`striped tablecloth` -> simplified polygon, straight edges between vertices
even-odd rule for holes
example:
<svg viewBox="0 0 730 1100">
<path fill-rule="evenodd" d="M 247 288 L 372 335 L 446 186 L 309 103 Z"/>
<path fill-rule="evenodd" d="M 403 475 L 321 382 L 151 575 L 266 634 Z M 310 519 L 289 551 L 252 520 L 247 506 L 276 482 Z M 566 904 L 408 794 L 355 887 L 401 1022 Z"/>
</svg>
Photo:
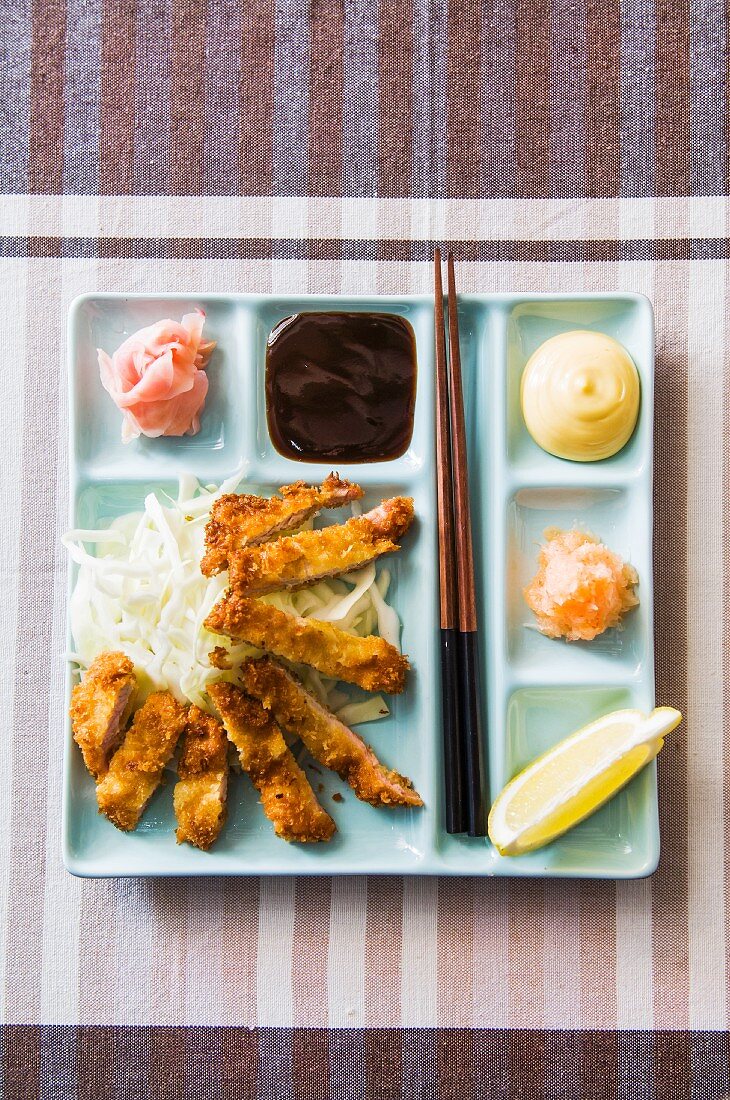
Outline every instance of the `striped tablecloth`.
<svg viewBox="0 0 730 1100">
<path fill-rule="evenodd" d="M 0 789 L 0 993 L 4 1098 L 23 1098 L 382 1098 L 708 1099 L 728 1096 L 730 725 L 728 684 L 730 566 L 728 352 L 728 31 L 722 0 L 250 0 L 1 0 L 0 221 L 3 375 L 9 387 L 0 407 L 2 583 Z M 663 854 L 657 875 L 635 883 L 351 878 L 334 880 L 78 881 L 65 874 L 59 854 L 66 562 L 58 544 L 67 506 L 64 329 L 68 302 L 84 290 L 429 292 L 433 243 L 455 247 L 463 291 L 639 290 L 652 297 L 657 319 L 656 490 L 657 687 L 659 700 L 680 706 L 687 721 L 659 761 Z"/>
</svg>

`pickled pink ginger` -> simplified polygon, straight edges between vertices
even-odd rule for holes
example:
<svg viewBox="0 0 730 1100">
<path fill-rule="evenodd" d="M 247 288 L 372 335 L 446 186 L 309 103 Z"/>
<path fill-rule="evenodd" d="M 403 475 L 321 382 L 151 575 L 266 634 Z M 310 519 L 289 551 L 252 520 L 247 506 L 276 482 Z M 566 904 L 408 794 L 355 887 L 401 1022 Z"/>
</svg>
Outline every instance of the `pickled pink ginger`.
<svg viewBox="0 0 730 1100">
<path fill-rule="evenodd" d="M 142 434 L 148 437 L 194 435 L 200 430 L 200 415 L 207 395 L 208 381 L 205 370 L 216 342 L 204 342 L 201 336 L 206 315 L 199 309 L 192 313 L 184 315 L 180 323 L 167 319 L 141 329 L 127 338 L 111 357 L 98 348 L 98 360 L 102 384 L 123 414 L 122 441 L 126 443 Z"/>
</svg>

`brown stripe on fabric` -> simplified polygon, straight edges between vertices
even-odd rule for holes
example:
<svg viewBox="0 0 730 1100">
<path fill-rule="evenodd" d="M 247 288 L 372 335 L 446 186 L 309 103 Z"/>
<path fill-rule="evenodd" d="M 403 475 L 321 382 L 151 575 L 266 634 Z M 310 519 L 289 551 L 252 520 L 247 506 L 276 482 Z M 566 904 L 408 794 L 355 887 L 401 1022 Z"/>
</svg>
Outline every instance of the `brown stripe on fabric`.
<svg viewBox="0 0 730 1100">
<path fill-rule="evenodd" d="M 225 943 L 221 945 L 222 965 L 221 1017 L 226 1020 L 237 1020 L 250 1027 L 256 1024 L 257 965 L 258 931 L 260 895 L 260 883 L 256 877 L 224 879 L 223 888 L 222 923 L 225 932 Z M 255 1057 L 257 1050 L 255 1045 L 251 1048 Z"/>
<path fill-rule="evenodd" d="M 380 1100 L 401 1100 L 403 1081 L 403 1033 L 398 1029 L 366 1028 L 364 1032 L 365 1074 L 365 1097 L 376 1097 Z M 388 1017 L 394 1019 L 399 1017 Z"/>
<path fill-rule="evenodd" d="M 724 124 L 724 187 L 722 192 L 725 196 L 730 194 L 730 49 L 725 48 L 724 65 L 720 71 L 723 78 L 724 95 L 722 105 Z M 730 28 L 730 0 L 724 0 L 725 31 L 727 35 Z"/>
<path fill-rule="evenodd" d="M 658 704 L 671 704 L 687 714 L 687 508 L 688 419 L 687 298 L 688 265 L 672 264 L 657 268 L 655 291 L 657 344 L 655 403 L 655 464 L 654 539 L 656 688 Z M 659 809 L 662 851 L 658 872 L 652 882 L 652 916 L 654 1019 L 658 1027 L 686 1028 L 689 1022 L 687 796 L 687 743 L 690 732 L 685 729 L 682 736 L 669 738 L 658 760 L 659 782 Z M 657 1045 L 657 1058 L 661 1062 L 661 1044 Z"/>
<path fill-rule="evenodd" d="M 222 1100 L 223 1056 L 223 1045 L 224 1029 L 220 1027 L 204 1027 L 186 1026 L 184 1030 L 185 1034 L 185 1062 L 177 1073 L 184 1083 L 184 1094 L 185 1100 L 195 1097 L 197 1082 L 203 1078 L 205 1085 L 204 1100 Z M 190 1072 L 191 1067 L 204 1067 L 204 1073 Z"/>
<path fill-rule="evenodd" d="M 329 1048 L 327 1028 L 296 1028 L 292 1034 L 292 1064 L 293 1096 L 294 1100 L 329 1100 L 329 1074 L 331 1055 Z"/>
<path fill-rule="evenodd" d="M 368 1025 L 373 1026 L 385 1020 L 399 1021 L 401 1017 L 401 973 L 403 880 L 372 876 L 368 880 L 364 962 L 365 980 L 364 996 Z"/>
<path fill-rule="evenodd" d="M 606 976 L 616 974 L 616 888 L 614 882 L 596 882 L 590 881 L 570 886 L 577 890 L 581 988 L 580 994 L 582 1026 L 610 1029 L 615 1028 L 617 1015 L 617 995 L 615 982 L 607 982 Z M 614 1062 L 613 1071 L 615 1076 L 617 1066 Z"/>
<path fill-rule="evenodd" d="M 186 1100 L 185 1076 L 186 1054 L 185 1028 L 173 1026 L 157 1026 L 151 1030 L 150 1043 L 148 1092 L 150 1100 Z"/>
<path fill-rule="evenodd" d="M 32 1025 L 23 1025 L 10 1028 L 3 1027 L 2 1058 L 0 1064 L 3 1073 L 0 1079 L 0 1094 L 7 1100 L 28 1100 L 41 1096 L 41 1076 L 40 1059 L 42 1030 L 40 1026 Z"/>
<path fill-rule="evenodd" d="M 474 884 L 472 880 L 443 878 L 439 881 L 437 931 L 437 959 L 438 1021 L 441 1026 L 468 1026 L 472 1025 L 473 983 L 474 910 Z"/>
<path fill-rule="evenodd" d="M 292 947 L 293 954 L 292 973 L 292 1017 L 295 1027 L 311 1027 L 326 1026 L 328 1020 L 327 973 L 331 900 L 331 879 L 323 877 L 312 878 L 302 877 L 297 879 Z M 295 1051 L 294 1076 L 296 1081 L 298 1072 L 306 1076 L 306 1065 L 297 1062 Z"/>
<path fill-rule="evenodd" d="M 657 1100 L 668 1098 L 672 1100 L 689 1100 L 690 1096 L 703 1094 L 694 1092 L 692 1085 L 692 1073 L 686 1069 L 692 1064 L 692 1051 L 691 1032 L 682 1030 L 677 1034 L 672 1034 L 666 1031 L 659 1031 L 654 1036 L 654 1094 Z"/>
<path fill-rule="evenodd" d="M 219 237 L 143 238 L 29 236 L 25 237 L 0 237 L 0 258 L 32 257 L 72 259 L 87 258 L 110 259 L 263 260 L 280 259 L 337 262 L 348 259 L 378 263 L 431 263 L 436 243 L 445 251 L 453 250 L 459 263 L 562 263 L 669 262 L 687 260 L 721 260 L 730 258 L 730 238 L 593 240 L 525 240 L 435 241 L 423 240 L 307 238 L 288 239 Z"/>
<path fill-rule="evenodd" d="M 241 45 L 241 68 L 239 90 L 240 133 L 238 194 L 243 195 L 268 195 L 272 193 L 273 171 L 274 52 L 275 0 L 249 0 L 242 8 Z"/>
<path fill-rule="evenodd" d="M 447 129 L 447 175 L 448 193 L 450 197 L 479 198 L 482 193 L 483 160 L 482 99 L 482 65 L 481 0 L 450 0 L 448 7 Z"/>
<path fill-rule="evenodd" d="M 43 237 L 31 236 L 27 238 L 27 244 L 25 253 L 29 258 L 52 259 L 60 259 L 63 255 L 63 242 L 61 238 L 57 237 Z"/>
<path fill-rule="evenodd" d="M 258 1100 L 259 1045 L 256 1030 L 252 1028 L 242 1028 L 226 1027 L 220 1029 L 221 1033 L 220 1100 Z"/>
<path fill-rule="evenodd" d="M 468 1096 L 496 1096 L 511 1100 L 616 1100 L 617 1094 L 623 1100 L 670 1100 L 689 1091 L 700 1100 L 727 1096 L 728 1036 L 721 1032 L 569 1031 L 470 1029 L 388 1029 L 370 1029 L 364 1036 L 375 1059 L 375 1087 L 343 1073 L 353 1068 L 349 1055 L 362 1044 L 363 1032 L 357 1029 L 330 1029 L 328 1053 L 320 1043 L 317 1029 L 301 1029 L 300 1042 L 310 1047 L 310 1098 L 324 1100 L 333 1069 L 332 1044 L 340 1046 L 338 1096 L 385 1100 L 401 1096 L 401 1080 L 390 1075 L 395 1050 L 403 1046 L 417 1076 L 427 1060 L 459 1064 L 470 1047 L 479 1048 L 484 1065 L 490 1065 L 511 1051 L 515 1075 L 509 1088 L 491 1087 L 491 1078 L 480 1079 L 476 1093 L 462 1088 L 451 1071 L 442 1079 L 448 1090 L 418 1093 L 443 1100 L 463 1100 Z M 266 1100 L 282 1092 L 261 1093 L 262 1069 L 257 1062 L 256 1048 L 262 1046 L 273 1052 L 292 1044 L 292 1029 L 249 1029 L 241 1027 L 197 1027 L 162 1029 L 146 1026 L 47 1027 L 49 1044 L 69 1047 L 75 1038 L 79 1054 L 75 1086 L 68 1090 L 58 1081 L 44 1091 L 38 1079 L 49 1081 L 45 1067 L 37 1074 L 32 1067 L 39 1048 L 39 1026 L 3 1026 L 0 1036 L 4 1049 L 13 1051 L 13 1059 L 5 1061 L 4 1100 L 73 1096 L 78 1100 L 122 1100 L 150 1100 L 148 1081 L 137 1072 L 140 1060 L 148 1064 L 155 1032 L 186 1031 L 189 1054 L 185 1065 L 178 1068 L 178 1077 L 188 1082 L 188 1095 L 218 1097 L 217 1089 L 210 1086 L 211 1052 L 221 1050 L 222 1100 Z M 637 1051 L 658 1038 L 664 1052 L 660 1078 L 653 1084 L 643 1061 L 632 1062 L 616 1088 L 605 1074 L 617 1042 Z M 581 1078 L 581 1066 L 586 1049 L 594 1060 L 588 1075 Z M 692 1047 L 692 1061 L 684 1056 L 689 1039 Z M 544 1077 L 536 1077 L 535 1065 L 544 1066 Z"/>
<path fill-rule="evenodd" d="M 475 1076 L 475 1034 L 469 1027 L 457 1030 L 439 1029 L 436 1033 L 436 1088 L 438 1098 L 455 1098 L 476 1097 L 481 1083 Z M 453 1037 L 458 1034 L 458 1041 L 454 1042 Z"/>
<path fill-rule="evenodd" d="M 469 1028 L 473 1021 L 474 884 L 472 880 L 442 878 L 439 882 L 437 928 L 437 1019 L 440 1027 L 458 1027 Z M 441 1045 L 437 1045 L 437 1085 L 440 1096 L 472 1095 L 476 1084 L 475 1078 L 474 1049 L 470 1031 L 465 1031 L 464 1040 L 453 1055 L 444 1057 Z"/>
<path fill-rule="evenodd" d="M 621 79 L 620 68 L 621 46 L 621 0 L 587 0 L 586 11 L 586 137 L 585 193 L 589 196 L 611 197 L 619 195 L 620 181 Z"/>
<path fill-rule="evenodd" d="M 133 194 L 134 160 L 136 0 L 103 0 L 100 72 L 100 165 L 99 180 L 100 194 Z"/>
<path fill-rule="evenodd" d="M 723 376 L 723 438 L 719 441 L 722 448 L 723 463 L 722 474 L 722 509 L 723 521 L 722 544 L 722 625 L 722 720 L 724 788 L 726 792 L 730 789 L 730 372 L 725 370 Z M 724 880 L 725 977 L 726 981 L 725 1010 L 726 1021 L 730 1021 L 730 842 L 730 799 L 726 796 L 724 800 L 723 814 L 725 842 L 723 846 Z M 725 301 L 730 300 L 730 270 L 726 266 L 724 281 Z"/>
<path fill-rule="evenodd" d="M 381 0 L 379 9 L 380 27 L 379 52 L 379 107 L 380 123 L 378 131 L 379 148 L 378 165 L 378 195 L 384 197 L 404 197 L 410 195 L 412 188 L 412 163 L 413 159 L 412 138 L 413 116 L 413 0 Z"/>
<path fill-rule="evenodd" d="M 507 944 L 509 975 L 508 980 L 508 1019 L 511 1027 L 536 1027 L 542 1025 L 544 1018 L 544 967 L 543 962 L 545 890 L 542 883 L 520 879 L 507 881 L 506 889 L 508 900 L 508 937 Z M 530 982 L 525 980 L 525 975 L 530 975 Z"/>
<path fill-rule="evenodd" d="M 205 123 L 205 40 L 206 28 L 205 5 L 198 0 L 172 0 L 171 83 L 170 123 L 171 131 L 171 178 L 170 185 L 171 193 L 182 195 L 199 195 L 202 191 Z"/>
<path fill-rule="evenodd" d="M 690 63 L 690 0 L 656 0 L 656 92 L 655 99 L 656 155 L 655 194 L 659 196 L 684 195 L 691 193 L 691 147 L 690 138 L 691 86 Z"/>
<path fill-rule="evenodd" d="M 32 0 L 32 25 L 29 124 L 28 189 L 30 193 L 57 194 L 63 192 L 64 130 L 64 69 L 66 22 L 66 0 Z"/>
<path fill-rule="evenodd" d="M 342 195 L 343 169 L 343 113 L 344 7 L 341 0 L 316 0 L 312 5 L 311 22 L 311 56 L 309 86 L 310 113 L 308 170 L 310 195 L 338 196 Z"/>
<path fill-rule="evenodd" d="M 577 1043 L 577 1055 L 580 1067 L 580 1090 L 577 1094 L 583 1097 L 591 1097 L 602 1100 L 614 1100 L 618 1095 L 619 1076 L 618 1071 L 618 1034 L 612 1030 L 581 1030 L 576 1033 Z M 612 972 L 603 975 L 603 981 L 594 991 L 595 1001 L 600 1000 L 615 983 L 607 979 Z"/>
<path fill-rule="evenodd" d="M 111 1098 L 118 1095 L 119 1073 L 119 1035 L 125 1029 L 108 1026 L 81 1026 L 76 1027 L 77 1067 L 78 1078 L 86 1084 L 89 1096 Z M 134 1067 L 139 1074 L 139 1064 Z"/>
<path fill-rule="evenodd" d="M 517 0 L 515 8 L 515 141 L 517 197 L 547 197 L 550 193 L 550 163 L 551 113 L 550 109 L 551 37 L 550 0 Z"/>
<path fill-rule="evenodd" d="M 548 1077 L 545 1046 L 545 1031 L 516 1028 L 507 1032 L 509 1076 L 509 1100 L 555 1100 L 544 1087 Z M 528 985 L 523 979 L 523 984 Z"/>
</svg>

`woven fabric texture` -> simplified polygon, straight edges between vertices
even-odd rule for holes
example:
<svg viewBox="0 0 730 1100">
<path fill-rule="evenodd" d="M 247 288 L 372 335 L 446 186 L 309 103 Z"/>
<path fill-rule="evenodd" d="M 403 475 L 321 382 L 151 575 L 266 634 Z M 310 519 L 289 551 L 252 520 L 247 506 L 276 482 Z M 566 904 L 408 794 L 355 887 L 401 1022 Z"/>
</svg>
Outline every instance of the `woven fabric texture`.
<svg viewBox="0 0 730 1100">
<path fill-rule="evenodd" d="M 321 1096 L 437 1096 L 463 1064 L 464 1096 L 727 1096 L 727 1027 L 730 1010 L 730 695 L 730 469 L 725 458 L 730 427 L 727 12 L 720 0 L 449 0 L 250 0 L 2 0 L 0 95 L 0 278 L 7 400 L 0 403 L 2 584 L 0 786 L 0 1010 L 6 1095 L 81 1096 L 91 1080 L 104 1096 L 174 1096 L 175 1067 L 223 1059 L 212 1091 L 179 1095 L 230 1096 L 224 1065 L 253 1066 L 250 1096 L 295 1096 L 326 1067 Z M 455 247 L 463 292 L 625 290 L 647 293 L 655 305 L 657 333 L 655 554 L 657 694 L 687 717 L 658 760 L 663 854 L 656 876 L 636 883 L 350 878 L 335 880 L 77 881 L 65 874 L 60 855 L 66 565 L 59 541 L 67 516 L 65 317 L 70 299 L 86 290 L 429 293 L 434 243 Z M 150 1085 L 146 1093 L 125 1082 L 131 1061 Z M 478 1092 L 488 1065 L 493 1092 Z"/>
</svg>

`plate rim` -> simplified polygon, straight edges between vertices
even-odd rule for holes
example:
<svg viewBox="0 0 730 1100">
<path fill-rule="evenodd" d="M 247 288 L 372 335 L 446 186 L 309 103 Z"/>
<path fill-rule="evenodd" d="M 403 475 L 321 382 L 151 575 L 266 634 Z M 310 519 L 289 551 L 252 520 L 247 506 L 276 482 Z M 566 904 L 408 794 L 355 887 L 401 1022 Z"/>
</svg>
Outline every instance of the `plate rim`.
<svg viewBox="0 0 730 1100">
<path fill-rule="evenodd" d="M 157 867 L 152 859 L 146 866 L 120 870 L 95 870 L 95 859 L 79 857 L 70 847 L 70 829 L 72 810 L 71 771 L 73 743 L 68 715 L 74 673 L 68 661 L 64 700 L 65 726 L 61 818 L 61 840 L 63 864 L 69 873 L 80 878 L 219 877 L 246 877 L 348 875 L 378 874 L 392 876 L 432 875 L 450 877 L 504 877 L 622 881 L 647 877 L 656 870 L 660 856 L 659 811 L 656 760 L 650 764 L 651 786 L 643 859 L 621 871 L 603 869 L 533 869 L 510 861 L 509 870 L 501 869 L 505 861 L 491 850 L 489 867 L 450 866 L 436 844 L 429 856 L 408 867 L 372 866 L 339 868 L 336 861 L 323 868 L 311 862 L 299 868 L 273 865 L 265 867 Z M 288 292 L 260 294 L 208 291 L 141 292 L 89 291 L 76 296 L 69 304 L 66 331 L 67 342 L 66 387 L 68 406 L 67 456 L 68 462 L 68 523 L 74 527 L 79 478 L 76 450 L 75 373 L 76 348 L 75 337 L 78 313 L 91 301 L 218 301 L 252 305 L 291 301 L 321 304 L 341 300 L 345 311 L 348 303 L 382 303 L 393 308 L 397 303 L 433 306 L 432 294 L 321 293 L 301 294 Z M 613 290 L 592 292 L 587 291 L 467 293 L 459 296 L 460 302 L 488 307 L 533 302 L 625 301 L 646 312 L 648 337 L 642 385 L 642 401 L 648 396 L 647 435 L 643 469 L 635 480 L 643 483 L 650 521 L 653 513 L 654 462 L 655 312 L 650 298 L 641 292 Z M 655 697 L 654 596 L 654 573 L 650 569 L 641 586 L 649 595 L 649 615 L 647 648 L 651 694 Z M 66 641 L 70 644 L 69 603 L 75 580 L 73 561 L 67 559 Z M 647 533 L 647 558 L 653 559 L 653 521 Z M 476 842 L 490 850 L 488 839 Z M 436 696 L 440 705 L 440 684 Z"/>
</svg>

